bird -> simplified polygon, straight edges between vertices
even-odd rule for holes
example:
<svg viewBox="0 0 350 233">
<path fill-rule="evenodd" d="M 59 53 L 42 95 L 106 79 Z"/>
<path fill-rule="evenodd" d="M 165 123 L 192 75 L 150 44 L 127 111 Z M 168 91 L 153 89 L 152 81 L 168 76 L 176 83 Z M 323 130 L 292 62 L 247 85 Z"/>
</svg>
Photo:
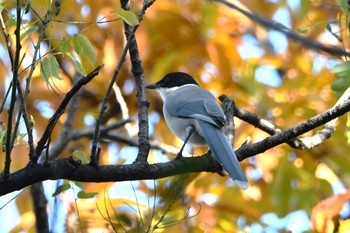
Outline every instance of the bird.
<svg viewBox="0 0 350 233">
<path fill-rule="evenodd" d="M 168 127 L 177 137 L 181 139 L 184 143 L 178 154 L 181 158 L 183 149 L 187 142 L 192 145 L 208 145 L 216 160 L 223 168 L 240 188 L 247 189 L 249 184 L 247 178 L 242 170 L 232 147 L 222 130 L 226 122 L 225 114 L 213 95 L 208 91 L 200 87 L 195 79 L 189 74 L 182 72 L 173 72 L 165 75 L 162 79 L 155 83 L 146 86 L 147 89 L 153 89 L 158 91 L 163 101 L 163 114 Z"/>
</svg>

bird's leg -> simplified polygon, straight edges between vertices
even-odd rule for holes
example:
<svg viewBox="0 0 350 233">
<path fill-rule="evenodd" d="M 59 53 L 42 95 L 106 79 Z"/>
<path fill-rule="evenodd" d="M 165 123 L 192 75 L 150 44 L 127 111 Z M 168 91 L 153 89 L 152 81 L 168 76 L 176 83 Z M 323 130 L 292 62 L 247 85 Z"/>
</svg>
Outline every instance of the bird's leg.
<svg viewBox="0 0 350 233">
<path fill-rule="evenodd" d="M 175 159 L 179 159 L 182 158 L 182 153 L 185 146 L 189 139 L 193 133 L 194 131 L 194 127 L 191 125 L 187 127 L 186 130 L 187 135 L 183 145 L 177 155 Z"/>
</svg>

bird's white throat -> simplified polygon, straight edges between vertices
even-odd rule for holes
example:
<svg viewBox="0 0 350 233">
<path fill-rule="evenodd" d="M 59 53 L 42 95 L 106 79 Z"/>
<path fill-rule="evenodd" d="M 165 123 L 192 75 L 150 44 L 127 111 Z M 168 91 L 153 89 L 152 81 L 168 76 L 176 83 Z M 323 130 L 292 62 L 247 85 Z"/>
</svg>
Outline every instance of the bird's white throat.
<svg viewBox="0 0 350 233">
<path fill-rule="evenodd" d="M 165 101 L 168 95 L 173 92 L 181 88 L 182 88 L 190 86 L 198 86 L 194 84 L 185 84 L 187 85 L 178 86 L 169 88 L 165 88 L 161 87 L 162 88 L 157 88 L 157 90 L 160 94 L 162 99 L 164 100 L 162 101 Z"/>
</svg>

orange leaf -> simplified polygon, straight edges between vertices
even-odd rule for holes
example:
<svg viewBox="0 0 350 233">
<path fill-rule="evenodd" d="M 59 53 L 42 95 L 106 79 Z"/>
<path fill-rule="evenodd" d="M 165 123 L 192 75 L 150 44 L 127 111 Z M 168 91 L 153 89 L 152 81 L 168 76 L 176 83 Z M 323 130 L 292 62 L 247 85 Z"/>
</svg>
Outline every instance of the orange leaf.
<svg viewBox="0 0 350 233">
<path fill-rule="evenodd" d="M 334 195 L 328 198 L 323 200 L 316 205 L 313 209 L 311 215 L 312 229 L 318 232 L 333 232 L 334 228 L 334 225 L 333 218 L 339 214 L 339 213 L 342 209 L 345 202 L 350 199 L 350 191 L 347 191 L 346 193 Z"/>
</svg>

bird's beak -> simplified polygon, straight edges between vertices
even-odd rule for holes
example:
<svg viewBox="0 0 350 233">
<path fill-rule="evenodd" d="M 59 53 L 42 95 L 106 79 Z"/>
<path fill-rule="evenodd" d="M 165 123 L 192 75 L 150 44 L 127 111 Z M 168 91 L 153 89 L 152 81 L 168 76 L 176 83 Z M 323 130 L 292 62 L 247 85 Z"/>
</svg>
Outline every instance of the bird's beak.
<svg viewBox="0 0 350 233">
<path fill-rule="evenodd" d="M 156 89 L 157 87 L 157 85 L 155 84 L 150 84 L 145 87 L 148 89 Z"/>
</svg>

